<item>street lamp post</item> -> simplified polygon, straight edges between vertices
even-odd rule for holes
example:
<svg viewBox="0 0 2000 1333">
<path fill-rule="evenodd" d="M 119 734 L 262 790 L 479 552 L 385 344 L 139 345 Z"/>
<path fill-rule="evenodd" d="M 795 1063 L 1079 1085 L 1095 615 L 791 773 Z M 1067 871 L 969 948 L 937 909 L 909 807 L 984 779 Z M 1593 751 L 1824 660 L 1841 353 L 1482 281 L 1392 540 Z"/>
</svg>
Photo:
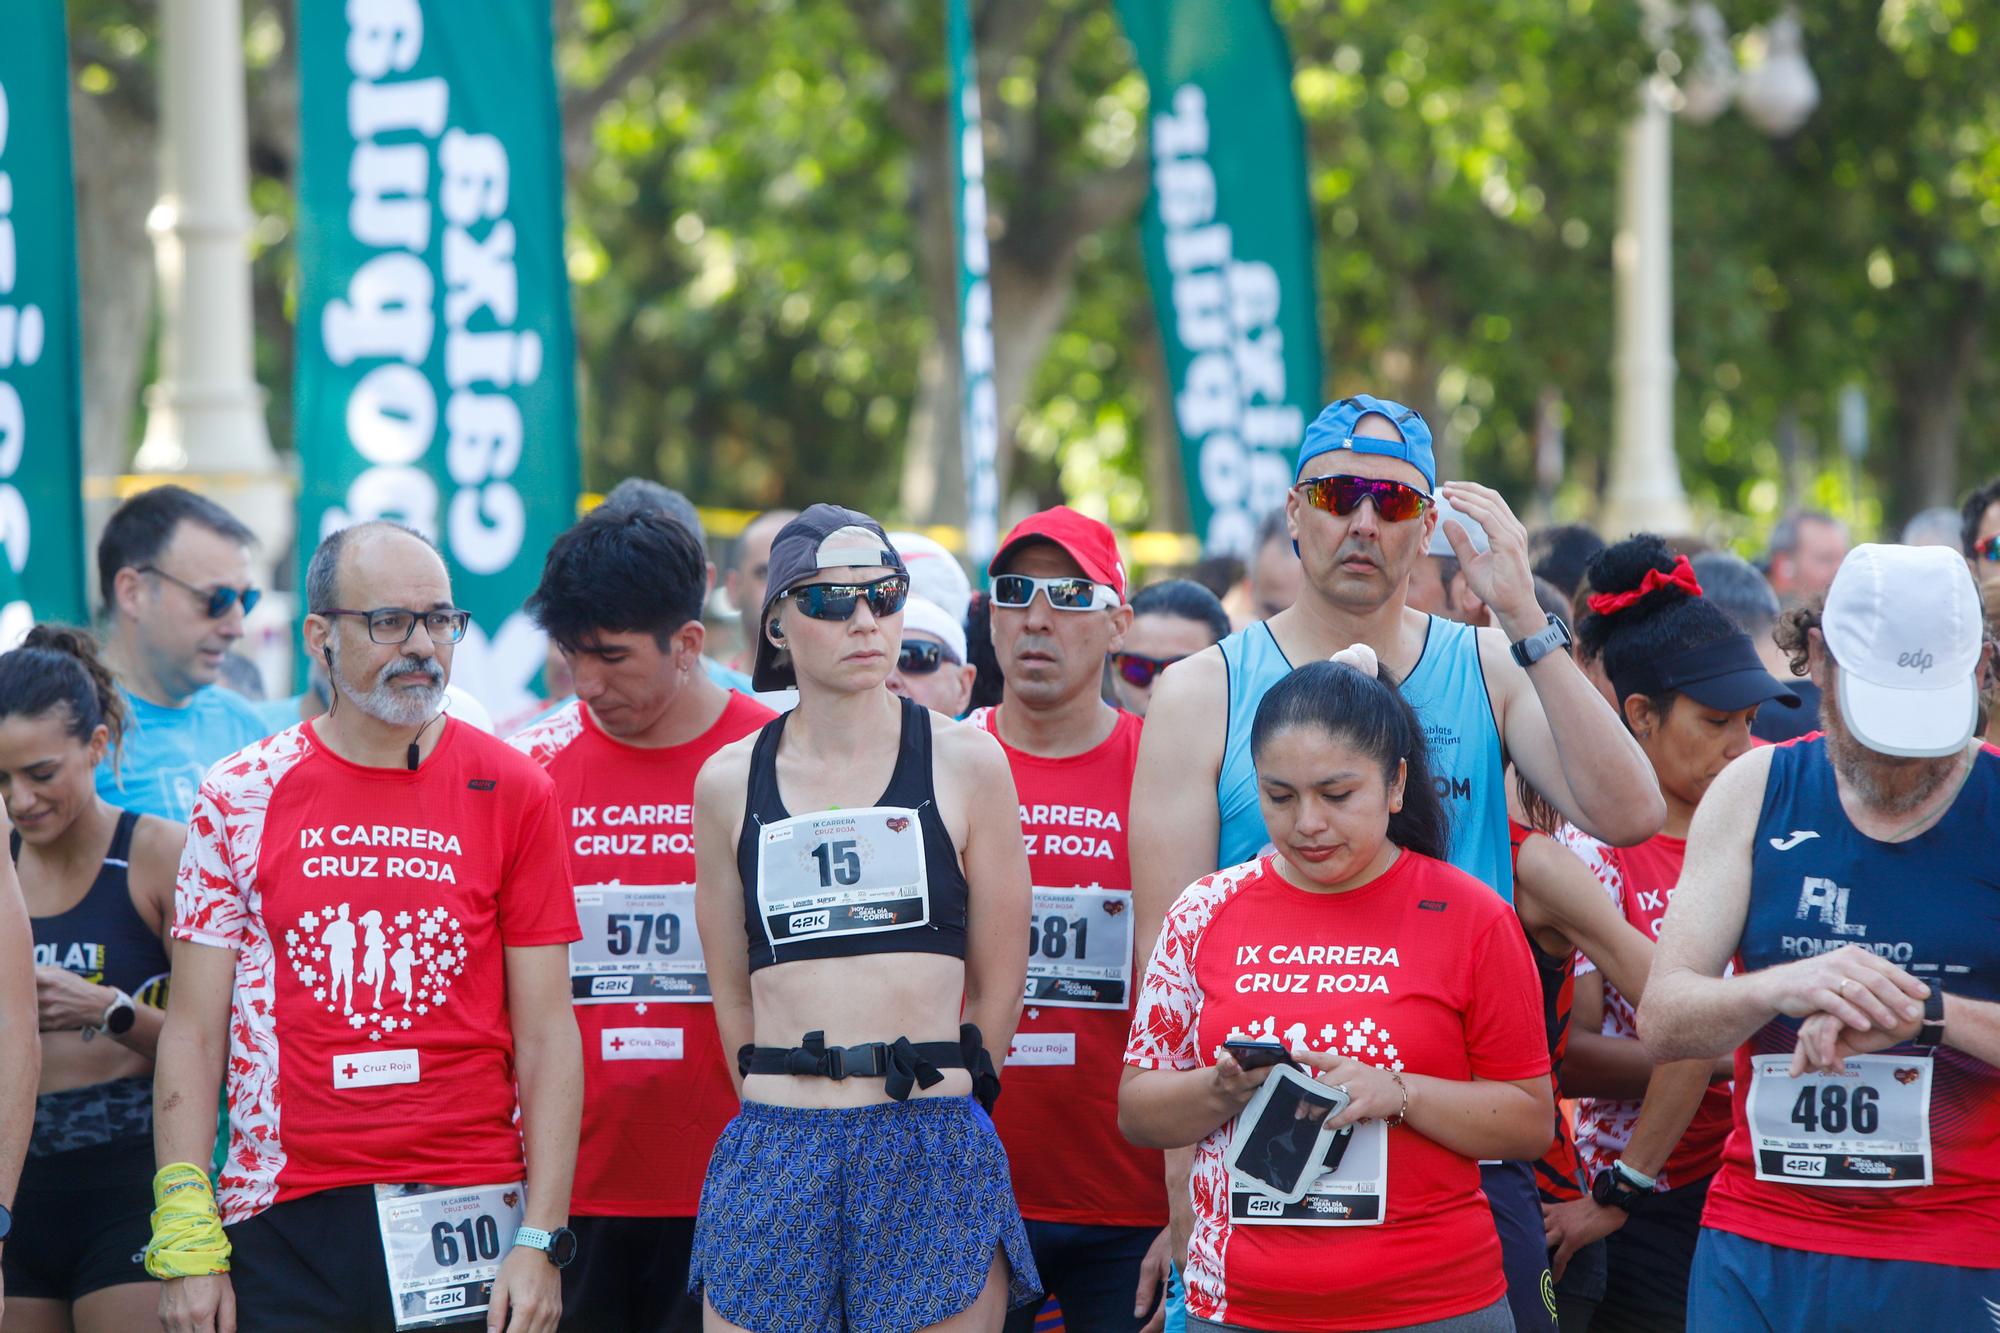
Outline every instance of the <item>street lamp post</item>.
<svg viewBox="0 0 2000 1333">
<path fill-rule="evenodd" d="M 254 337 L 248 240 L 250 229 L 241 0 L 163 0 L 160 39 L 161 196 L 147 221 L 154 243 L 161 304 L 158 381 L 146 393 L 147 421 L 135 466 L 139 471 L 184 475 L 189 484 L 230 509 L 258 535 L 267 587 L 272 564 L 283 557 L 293 526 L 291 489 L 276 460 L 263 413 L 264 392 L 254 379 Z"/>
<path fill-rule="evenodd" d="M 293 490 L 272 449 L 263 412 L 265 394 L 254 378 L 254 331 L 248 239 L 251 228 L 241 0 L 162 0 L 160 35 L 161 196 L 146 222 L 154 243 L 160 298 L 159 378 L 146 392 L 147 425 L 134 464 L 137 471 L 168 474 L 226 507 L 258 536 L 258 582 L 269 591 L 286 556 L 295 522 Z M 282 690 L 291 678 L 293 597 L 267 594 L 250 620 L 244 650 L 260 667 L 269 686 Z"/>
<path fill-rule="evenodd" d="M 1673 114 L 1701 123 L 1718 116 L 1734 100 L 1754 127 L 1775 138 L 1798 130 L 1819 101 L 1817 84 L 1803 56 L 1801 25 L 1789 8 L 1748 42 L 1763 57 L 1739 76 L 1721 15 L 1705 0 L 1685 16 L 1702 46 L 1687 79 L 1679 89 L 1663 74 L 1650 75 L 1640 90 L 1640 108 L 1626 133 L 1620 183 L 1618 232 L 1614 240 L 1615 320 L 1613 445 L 1609 482 L 1601 517 L 1607 535 L 1615 537 L 1643 529 L 1672 534 L 1690 532 L 1693 523 L 1674 448 L 1674 382 L 1677 368 L 1673 357 L 1671 139 Z M 1680 19 L 1664 0 L 1642 0 L 1656 46 Z"/>
</svg>

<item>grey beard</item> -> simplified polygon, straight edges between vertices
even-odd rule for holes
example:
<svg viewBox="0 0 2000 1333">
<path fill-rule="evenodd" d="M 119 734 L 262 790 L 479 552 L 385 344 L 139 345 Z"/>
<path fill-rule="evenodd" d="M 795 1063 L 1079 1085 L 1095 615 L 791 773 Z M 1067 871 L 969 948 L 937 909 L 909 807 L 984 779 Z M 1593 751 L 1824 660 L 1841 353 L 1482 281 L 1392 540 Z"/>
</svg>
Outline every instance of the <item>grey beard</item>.
<svg viewBox="0 0 2000 1333">
<path fill-rule="evenodd" d="M 387 725 L 401 727 L 419 727 L 431 721 L 443 706 L 445 695 L 444 672 L 435 659 L 400 657 L 384 666 L 371 689 L 361 693 L 348 692 L 348 700 L 363 712 Z M 425 672 L 433 683 L 420 691 L 395 687 L 388 682 L 392 675 L 413 669 Z M 333 655 L 333 676 L 339 677 L 338 652 L 335 648 Z"/>
<path fill-rule="evenodd" d="M 1932 760 L 1886 756 L 1865 747 L 1846 728 L 1831 687 L 1822 694 L 1821 723 L 1825 731 L 1829 756 L 1839 777 L 1873 811 L 1891 818 L 1909 815 L 1930 800 L 1956 773 L 1961 758 L 1957 755 Z"/>
</svg>

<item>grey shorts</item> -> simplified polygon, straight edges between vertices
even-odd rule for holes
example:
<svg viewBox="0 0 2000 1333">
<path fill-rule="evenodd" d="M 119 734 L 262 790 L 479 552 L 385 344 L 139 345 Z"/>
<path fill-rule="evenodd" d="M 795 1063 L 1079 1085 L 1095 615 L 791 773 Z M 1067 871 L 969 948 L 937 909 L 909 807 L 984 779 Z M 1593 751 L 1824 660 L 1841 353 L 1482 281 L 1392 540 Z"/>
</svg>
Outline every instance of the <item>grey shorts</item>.
<svg viewBox="0 0 2000 1333">
<path fill-rule="evenodd" d="M 970 1097 L 938 1097 L 853 1108 L 806 1109 L 747 1102 L 721 1134 L 706 1175 L 695 1232 L 689 1284 L 725 1321 L 759 1333 L 910 1333 L 969 1309 L 983 1291 L 996 1248 L 1003 1251 L 1010 1267 L 1009 1307 L 1039 1298 L 1039 1281 L 1011 1186 L 1007 1158 L 986 1112 Z"/>
</svg>

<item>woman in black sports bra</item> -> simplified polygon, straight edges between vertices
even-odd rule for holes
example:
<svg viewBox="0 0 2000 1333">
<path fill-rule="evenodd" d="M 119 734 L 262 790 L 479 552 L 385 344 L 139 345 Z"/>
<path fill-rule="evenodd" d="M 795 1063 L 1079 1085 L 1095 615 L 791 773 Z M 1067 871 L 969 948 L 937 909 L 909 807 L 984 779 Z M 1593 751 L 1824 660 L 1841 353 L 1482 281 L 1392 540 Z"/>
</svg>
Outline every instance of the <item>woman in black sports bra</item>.
<svg viewBox="0 0 2000 1333">
<path fill-rule="evenodd" d="M 1007 1051 L 1024 994 L 1030 891 L 1015 790 L 1003 753 L 992 739 L 888 693 L 909 581 L 901 559 L 873 519 L 832 505 L 813 505 L 774 540 L 753 684 L 761 691 L 797 685 L 798 708 L 714 756 L 696 781 L 697 916 L 724 1049 L 737 1051 L 744 1107 L 717 1144 L 703 1193 L 690 1280 L 719 1327 L 883 1333 L 920 1328 L 998 1329 L 1006 1309 L 1032 1296 L 1036 1281 L 1001 1147 L 983 1107 L 998 1091 L 987 1051 Z"/>
<path fill-rule="evenodd" d="M 97 796 L 93 770 L 115 749 L 124 714 L 118 690 L 84 631 L 38 624 L 17 649 L 0 656 L 0 791 L 13 824 L 9 848 L 32 927 L 42 1055 L 34 1127 L 3 1252 L 7 1329 L 118 1333 L 157 1326 L 158 1288 L 140 1262 L 151 1231 L 152 1075 L 168 980 L 167 934 L 183 830 L 167 821 L 119 810 Z"/>
</svg>

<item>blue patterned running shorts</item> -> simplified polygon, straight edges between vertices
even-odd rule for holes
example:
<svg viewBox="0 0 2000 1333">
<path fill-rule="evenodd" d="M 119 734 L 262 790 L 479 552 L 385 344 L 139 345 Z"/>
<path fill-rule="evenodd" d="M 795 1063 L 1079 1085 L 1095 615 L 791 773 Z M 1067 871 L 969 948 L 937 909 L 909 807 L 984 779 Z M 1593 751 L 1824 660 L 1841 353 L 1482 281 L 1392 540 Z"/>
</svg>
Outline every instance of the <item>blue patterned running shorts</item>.
<svg viewBox="0 0 2000 1333">
<path fill-rule="evenodd" d="M 696 1225 L 689 1284 L 728 1322 L 756 1333 L 911 1333 L 969 1309 L 981 1294 L 997 1246 L 1010 1264 L 1010 1309 L 1039 1297 L 1039 1280 L 1012 1190 L 1006 1156 L 988 1114 L 970 1097 L 936 1097 L 851 1108 L 809 1109 L 747 1102 L 722 1133 L 708 1168 Z"/>
</svg>

